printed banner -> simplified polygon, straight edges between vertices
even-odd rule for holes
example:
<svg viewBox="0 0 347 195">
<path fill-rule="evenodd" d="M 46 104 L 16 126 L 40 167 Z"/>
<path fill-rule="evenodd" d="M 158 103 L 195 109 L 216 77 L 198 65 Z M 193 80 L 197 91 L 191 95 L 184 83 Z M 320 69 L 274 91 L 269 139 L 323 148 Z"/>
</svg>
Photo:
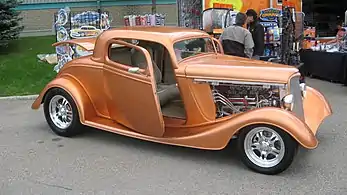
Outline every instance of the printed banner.
<svg viewBox="0 0 347 195">
<path fill-rule="evenodd" d="M 225 7 L 231 4 L 234 10 L 244 12 L 249 9 L 253 9 L 257 11 L 258 13 L 263 9 L 270 8 L 270 0 L 204 0 L 203 9 L 213 8 L 214 6 L 217 7 Z M 301 12 L 302 9 L 301 4 L 302 0 L 291 0 L 291 1 L 295 6 L 296 11 Z M 281 10 L 282 4 L 278 2 L 280 1 L 275 0 L 273 0 L 273 7 Z"/>
<path fill-rule="evenodd" d="M 274 8 L 266 8 L 268 9 L 264 9 L 260 11 L 260 15 L 259 16 L 262 21 L 269 22 L 276 22 L 278 17 L 280 17 L 282 14 L 282 10 Z"/>
</svg>

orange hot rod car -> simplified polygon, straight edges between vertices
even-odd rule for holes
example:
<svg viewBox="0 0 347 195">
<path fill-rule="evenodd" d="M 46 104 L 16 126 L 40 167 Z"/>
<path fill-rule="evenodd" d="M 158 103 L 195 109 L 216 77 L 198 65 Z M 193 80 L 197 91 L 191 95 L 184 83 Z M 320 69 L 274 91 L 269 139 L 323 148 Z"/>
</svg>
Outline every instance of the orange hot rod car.
<svg viewBox="0 0 347 195">
<path fill-rule="evenodd" d="M 311 150 L 317 147 L 318 142 L 315 136 L 318 128 L 324 119 L 332 113 L 330 106 L 321 93 L 299 81 L 300 75 L 297 68 L 289 66 L 225 55 L 219 42 L 203 31 L 176 27 L 125 27 L 105 31 L 96 38 L 70 40 L 53 44 L 76 44 L 93 54 L 77 58 L 65 64 L 56 77 L 45 87 L 32 105 L 32 109 L 37 109 L 43 104 L 45 117 L 52 130 L 60 136 L 72 136 L 82 132 L 84 125 L 139 139 L 161 143 L 210 150 L 224 149 L 232 138 L 236 138 L 242 161 L 252 170 L 265 174 L 278 174 L 289 167 L 299 145 Z"/>
</svg>

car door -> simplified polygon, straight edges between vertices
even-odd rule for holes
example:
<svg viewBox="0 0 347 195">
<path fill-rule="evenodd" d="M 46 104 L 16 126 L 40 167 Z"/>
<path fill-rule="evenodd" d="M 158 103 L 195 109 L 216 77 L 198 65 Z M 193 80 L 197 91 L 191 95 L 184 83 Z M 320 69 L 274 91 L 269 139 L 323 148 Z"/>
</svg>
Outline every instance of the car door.
<svg viewBox="0 0 347 195">
<path fill-rule="evenodd" d="M 105 56 L 104 75 L 104 84 L 106 92 L 106 99 L 109 112 L 111 118 L 121 124 L 133 130 L 143 134 L 159 137 L 164 134 L 164 123 L 158 98 L 156 94 L 156 86 L 151 57 L 147 50 L 141 47 L 119 40 L 113 40 L 109 46 L 109 52 L 106 52 Z M 145 65 L 140 68 L 133 65 L 131 61 L 131 53 L 129 54 L 129 50 L 136 51 L 143 55 Z"/>
</svg>

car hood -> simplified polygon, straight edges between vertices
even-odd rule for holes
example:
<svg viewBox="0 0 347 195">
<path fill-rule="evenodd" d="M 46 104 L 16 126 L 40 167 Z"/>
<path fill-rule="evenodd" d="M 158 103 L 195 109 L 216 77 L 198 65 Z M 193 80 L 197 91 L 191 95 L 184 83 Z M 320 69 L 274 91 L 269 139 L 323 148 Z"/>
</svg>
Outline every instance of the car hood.
<svg viewBox="0 0 347 195">
<path fill-rule="evenodd" d="M 283 83 L 287 83 L 292 75 L 300 71 L 296 68 L 291 66 L 278 64 L 264 61 L 248 59 L 244 58 L 227 55 L 206 54 L 194 57 L 188 58 L 182 61 L 181 64 L 185 66 L 185 71 L 186 77 L 206 79 L 217 80 L 232 80 L 247 81 L 260 82 Z"/>
</svg>

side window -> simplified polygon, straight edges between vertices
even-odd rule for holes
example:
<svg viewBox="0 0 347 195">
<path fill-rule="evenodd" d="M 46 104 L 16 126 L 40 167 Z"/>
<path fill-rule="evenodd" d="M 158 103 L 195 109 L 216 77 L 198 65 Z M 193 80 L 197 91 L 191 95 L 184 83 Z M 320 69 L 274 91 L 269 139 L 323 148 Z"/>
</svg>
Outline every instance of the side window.
<svg viewBox="0 0 347 195">
<path fill-rule="evenodd" d="M 193 39 L 189 39 L 177 42 L 173 45 L 175 52 L 177 60 L 179 61 L 188 57 L 203 53 L 215 52 L 212 40 L 209 38 L 191 38 Z"/>
<path fill-rule="evenodd" d="M 121 40 L 119 41 L 121 41 L 127 42 L 124 44 L 116 43 L 112 43 L 109 47 L 109 56 L 108 56 L 111 61 L 116 63 L 117 67 L 119 67 L 126 70 L 129 70 L 129 68 L 139 68 L 143 70 L 146 70 L 148 65 L 147 62 L 145 55 L 143 52 L 127 41 Z"/>
<path fill-rule="evenodd" d="M 283 0 L 277 0 L 277 4 L 279 5 L 283 3 Z"/>
</svg>

